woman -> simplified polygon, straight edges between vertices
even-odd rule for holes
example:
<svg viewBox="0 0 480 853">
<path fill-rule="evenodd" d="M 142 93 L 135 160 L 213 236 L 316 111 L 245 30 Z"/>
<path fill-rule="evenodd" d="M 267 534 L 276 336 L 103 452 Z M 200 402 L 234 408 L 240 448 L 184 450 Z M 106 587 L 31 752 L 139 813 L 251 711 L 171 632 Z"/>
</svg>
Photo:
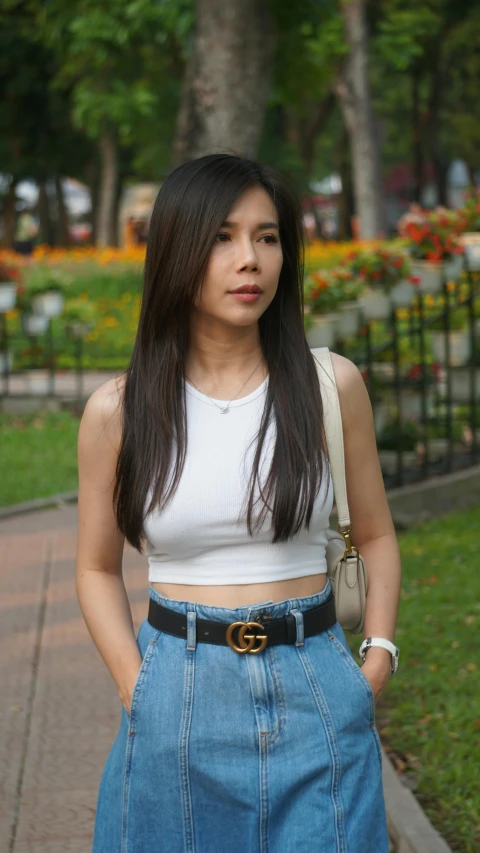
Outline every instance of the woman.
<svg viewBox="0 0 480 853">
<path fill-rule="evenodd" d="M 77 593 L 88 629 L 115 682 L 122 705 L 120 727 L 104 769 L 99 791 L 93 853 L 224 853 L 241 845 L 252 853 L 294 852 L 388 853 L 381 779 L 381 757 L 374 722 L 374 702 L 390 677 L 392 657 L 386 648 L 370 647 L 362 670 L 353 660 L 335 616 L 325 557 L 326 533 L 333 497 L 322 428 L 322 400 L 315 364 L 303 333 L 302 208 L 273 171 L 236 155 L 204 156 L 174 170 L 163 184 L 154 207 L 148 239 L 142 309 L 130 368 L 121 380 L 107 382 L 88 400 L 79 434 L 79 523 Z M 369 399 L 361 376 L 351 361 L 333 357 L 342 410 L 349 500 L 355 541 L 368 563 L 370 581 L 364 634 L 393 641 L 400 586 L 399 554 L 378 463 Z M 149 557 L 149 615 L 135 636 L 122 574 L 124 539 Z"/>
</svg>

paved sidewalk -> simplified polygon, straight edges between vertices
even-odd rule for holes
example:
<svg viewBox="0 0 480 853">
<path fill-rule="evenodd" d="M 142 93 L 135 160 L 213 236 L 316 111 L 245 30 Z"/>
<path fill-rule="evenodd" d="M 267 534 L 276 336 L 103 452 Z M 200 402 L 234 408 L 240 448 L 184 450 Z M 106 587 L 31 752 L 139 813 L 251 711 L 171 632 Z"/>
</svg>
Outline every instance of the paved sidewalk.
<svg viewBox="0 0 480 853">
<path fill-rule="evenodd" d="M 0 797 L 0 853 L 90 853 L 97 791 L 103 766 L 119 725 L 121 706 L 115 687 L 88 633 L 76 597 L 74 581 L 76 538 L 76 506 L 23 515 L 0 522 Z M 125 554 L 124 575 L 136 627 L 146 617 L 148 603 L 148 584 L 145 560 L 129 547 Z"/>
<path fill-rule="evenodd" d="M 49 373 L 45 368 L 36 370 L 29 370 L 11 374 L 8 379 L 8 392 L 12 400 L 27 396 L 34 398 L 38 406 L 38 397 L 48 397 L 50 390 L 50 380 Z M 77 397 L 79 389 L 79 380 L 74 370 L 57 370 L 55 374 L 53 392 L 56 397 L 69 399 Z M 97 371 L 85 370 L 81 379 L 82 399 L 87 399 L 94 390 L 112 377 L 121 375 L 124 371 Z M 6 394 L 6 379 L 4 375 L 0 380 L 0 394 Z"/>
</svg>

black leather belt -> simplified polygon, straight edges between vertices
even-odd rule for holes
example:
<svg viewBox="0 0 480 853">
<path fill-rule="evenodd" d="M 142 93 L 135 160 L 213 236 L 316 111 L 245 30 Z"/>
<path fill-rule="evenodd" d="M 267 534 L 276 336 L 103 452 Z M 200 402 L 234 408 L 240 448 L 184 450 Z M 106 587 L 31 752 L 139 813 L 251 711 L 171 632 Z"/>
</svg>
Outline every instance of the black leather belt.
<svg viewBox="0 0 480 853">
<path fill-rule="evenodd" d="M 296 643 L 296 626 L 295 617 L 290 613 L 279 619 L 273 619 L 264 614 L 260 618 L 263 622 L 224 622 L 196 619 L 196 640 L 217 645 L 228 645 L 239 653 L 256 653 L 262 651 L 266 645 L 275 645 L 285 643 Z M 149 601 L 148 622 L 155 628 L 169 634 L 180 637 L 187 637 L 187 617 L 160 604 L 151 597 Z M 333 593 L 329 598 L 322 604 L 303 612 L 304 637 L 307 638 L 330 628 L 336 621 L 335 603 Z M 255 646 L 256 641 L 260 641 L 260 646 Z"/>
</svg>

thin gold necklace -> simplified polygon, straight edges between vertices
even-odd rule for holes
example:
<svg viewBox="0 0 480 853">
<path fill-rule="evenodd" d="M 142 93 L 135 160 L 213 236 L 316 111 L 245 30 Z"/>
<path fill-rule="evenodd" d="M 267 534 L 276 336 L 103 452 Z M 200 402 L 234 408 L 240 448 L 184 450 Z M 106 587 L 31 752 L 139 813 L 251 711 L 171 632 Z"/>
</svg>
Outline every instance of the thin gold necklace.
<svg viewBox="0 0 480 853">
<path fill-rule="evenodd" d="M 190 378 L 186 375 L 186 379 L 191 382 L 198 391 L 205 396 L 207 396 L 216 407 L 219 408 L 221 413 L 224 414 L 228 413 L 230 404 L 234 401 L 243 388 L 258 368 L 263 358 L 263 354 L 262 356 L 252 372 L 239 389 L 234 397 L 230 400 L 226 406 L 219 406 L 216 401 L 209 396 L 209 395 L 202 392 L 199 386 L 195 385 Z"/>
</svg>

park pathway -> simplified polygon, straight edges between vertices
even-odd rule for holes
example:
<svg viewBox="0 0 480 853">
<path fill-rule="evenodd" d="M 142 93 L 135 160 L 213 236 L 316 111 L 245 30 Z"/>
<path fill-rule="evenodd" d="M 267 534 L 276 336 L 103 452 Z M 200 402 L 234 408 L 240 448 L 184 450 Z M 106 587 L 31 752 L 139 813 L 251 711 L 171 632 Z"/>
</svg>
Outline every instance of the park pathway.
<svg viewBox="0 0 480 853">
<path fill-rule="evenodd" d="M 121 706 L 115 687 L 88 633 L 76 597 L 74 578 L 77 510 L 75 506 L 21 515 L 0 522 L 0 853 L 90 853 L 97 790 L 102 770 L 119 723 Z M 124 575 L 136 627 L 147 614 L 148 588 L 145 560 L 129 547 L 125 552 Z"/>
</svg>

